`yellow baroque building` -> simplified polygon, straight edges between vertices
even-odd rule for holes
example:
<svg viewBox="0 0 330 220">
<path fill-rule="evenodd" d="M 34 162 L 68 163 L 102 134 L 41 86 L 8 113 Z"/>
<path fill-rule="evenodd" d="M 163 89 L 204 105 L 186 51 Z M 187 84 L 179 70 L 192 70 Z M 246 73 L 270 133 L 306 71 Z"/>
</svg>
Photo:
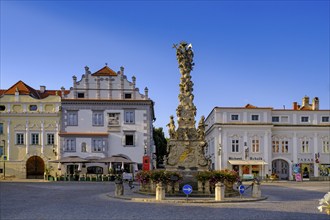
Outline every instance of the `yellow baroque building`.
<svg viewBox="0 0 330 220">
<path fill-rule="evenodd" d="M 46 90 L 46 86 L 40 86 L 39 90 L 34 89 L 23 82 L 19 81 L 7 90 L 0 90 L 0 153 L 1 157 L 0 166 L 0 176 L 8 178 L 35 178 L 40 179 L 44 178 L 45 172 L 54 175 L 57 168 L 55 163 L 49 163 L 49 161 L 59 159 L 59 142 L 58 135 L 60 122 L 61 100 L 61 94 L 67 91 Z"/>
</svg>

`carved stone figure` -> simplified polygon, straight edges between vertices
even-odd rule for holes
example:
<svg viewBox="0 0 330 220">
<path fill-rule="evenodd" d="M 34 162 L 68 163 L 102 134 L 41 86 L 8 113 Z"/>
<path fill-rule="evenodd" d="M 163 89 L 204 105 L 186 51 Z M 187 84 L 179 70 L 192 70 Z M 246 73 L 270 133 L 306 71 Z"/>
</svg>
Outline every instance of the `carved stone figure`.
<svg viewBox="0 0 330 220">
<path fill-rule="evenodd" d="M 172 116 L 170 116 L 170 122 L 167 126 L 169 127 L 169 134 L 171 139 L 175 139 L 176 137 L 175 125 L 174 121 L 174 117 Z"/>
<path fill-rule="evenodd" d="M 204 123 L 205 118 L 206 117 L 202 116 L 199 122 L 197 131 L 199 139 L 203 140 L 205 137 L 205 121 Z"/>
</svg>

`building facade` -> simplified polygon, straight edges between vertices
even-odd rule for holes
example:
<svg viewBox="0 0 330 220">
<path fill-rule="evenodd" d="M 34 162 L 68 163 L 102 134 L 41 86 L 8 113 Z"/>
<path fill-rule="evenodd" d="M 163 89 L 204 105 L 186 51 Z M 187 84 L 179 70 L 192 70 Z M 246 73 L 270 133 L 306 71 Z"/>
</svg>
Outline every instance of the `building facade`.
<svg viewBox="0 0 330 220">
<path fill-rule="evenodd" d="M 310 105 L 309 101 L 309 97 L 304 96 L 301 107 L 294 101 L 292 109 L 274 109 L 269 107 L 263 108 L 256 107 L 249 104 L 242 108 L 220 107 L 215 107 L 208 116 L 206 120 L 207 127 L 206 138 L 208 145 L 206 154 L 211 158 L 213 169 L 230 169 L 238 171 L 241 177 L 244 174 L 253 174 L 262 178 L 272 174 L 277 174 L 280 179 L 286 179 L 293 180 L 298 173 L 304 178 L 311 178 L 323 176 L 329 176 L 330 170 L 330 150 L 329 143 L 330 133 L 329 110 L 319 110 L 319 101 L 316 96 Z"/>
<path fill-rule="evenodd" d="M 66 91 L 46 90 L 46 86 L 40 86 L 40 90 L 34 89 L 23 82 L 19 81 L 7 90 L 0 90 L 0 156 L 1 154 L 0 170 L 1 174 L 18 178 L 44 178 L 44 174 L 45 170 L 54 170 L 49 162 L 51 160 L 59 159 L 59 141 L 58 136 L 60 121 L 61 92 L 65 93 Z"/>
<path fill-rule="evenodd" d="M 152 124 L 155 119 L 154 114 L 154 103 L 148 96 L 148 89 L 144 88 L 144 94 L 141 94 L 136 86 L 136 79 L 133 75 L 132 81 L 128 81 L 127 77 L 124 73 L 123 66 L 118 73 L 106 66 L 92 74 L 87 66 L 80 80 L 73 76 L 73 85 L 67 95 L 62 96 L 62 105 L 60 140 L 60 151 L 62 158 L 75 156 L 81 158 L 89 160 L 104 158 L 116 155 L 119 155 L 136 163 L 135 166 L 124 167 L 129 173 L 133 170 L 141 169 L 143 156 L 149 155 L 151 158 L 155 152 L 152 134 Z M 60 168 L 62 174 L 72 174 L 78 172 L 81 174 L 108 174 L 109 170 L 109 164 L 96 162 L 94 163 L 70 163 L 62 164 Z M 121 164 L 113 163 L 111 168 L 115 170 L 119 170 L 123 168 Z"/>
</svg>

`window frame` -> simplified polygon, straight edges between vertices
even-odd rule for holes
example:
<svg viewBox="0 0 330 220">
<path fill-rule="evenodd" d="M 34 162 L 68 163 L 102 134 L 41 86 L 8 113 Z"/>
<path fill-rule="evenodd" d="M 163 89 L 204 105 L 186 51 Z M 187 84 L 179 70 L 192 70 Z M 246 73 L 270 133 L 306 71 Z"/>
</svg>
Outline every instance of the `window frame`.
<svg viewBox="0 0 330 220">
<path fill-rule="evenodd" d="M 231 152 L 234 153 L 239 153 L 239 147 L 240 143 L 239 145 L 239 139 L 232 139 L 231 142 Z"/>
<path fill-rule="evenodd" d="M 0 123 L 0 134 L 4 134 L 4 123 Z"/>
<path fill-rule="evenodd" d="M 321 116 L 321 123 L 326 123 L 330 122 L 330 117 L 328 116 Z M 327 118 L 327 120 L 323 120 L 326 118 Z"/>
<path fill-rule="evenodd" d="M 36 132 L 31 132 L 30 137 L 31 137 L 30 144 L 33 145 L 40 145 L 40 133 Z"/>
<path fill-rule="evenodd" d="M 67 152 L 76 152 L 76 139 L 74 138 L 65 138 L 64 141 L 64 151 Z"/>
<path fill-rule="evenodd" d="M 132 99 L 133 97 L 132 93 L 124 93 L 124 99 Z M 128 96 L 130 97 L 127 97 Z"/>
<path fill-rule="evenodd" d="M 233 121 L 239 121 L 239 114 L 231 114 L 230 116 L 230 120 Z M 237 119 L 234 118 L 238 117 L 237 118 Z"/>
<path fill-rule="evenodd" d="M 77 98 L 82 99 L 80 98 L 85 98 L 85 93 L 83 92 L 77 92 Z"/>
<path fill-rule="evenodd" d="M 103 140 L 104 142 L 103 138 L 92 138 L 92 147 L 91 145 L 92 149 L 91 148 L 92 152 L 104 152 L 104 145 Z"/>
<path fill-rule="evenodd" d="M 301 116 L 300 118 L 300 122 L 303 123 L 309 123 L 310 121 L 310 117 L 308 116 Z M 307 118 L 307 121 L 302 120 L 304 119 Z"/>
<path fill-rule="evenodd" d="M 34 112 L 38 110 L 38 105 L 32 104 L 30 105 L 29 106 L 29 111 Z M 31 107 L 35 107 L 35 109 L 33 108 Z"/>
<path fill-rule="evenodd" d="M 124 142 L 125 147 L 135 147 L 135 134 L 133 133 L 125 133 L 125 137 L 124 135 L 125 139 L 125 144 Z M 132 138 L 132 144 L 129 144 L 127 138 L 129 136 L 133 137 Z"/>
<path fill-rule="evenodd" d="M 104 112 L 102 111 L 93 111 L 92 114 L 92 126 L 104 126 Z"/>
<path fill-rule="evenodd" d="M 255 153 L 260 153 L 260 142 L 259 138 L 255 138 L 251 140 L 251 145 L 252 151 L 250 152 Z"/>
<path fill-rule="evenodd" d="M 251 121 L 259 121 L 260 119 L 260 115 L 258 114 L 252 114 L 251 117 Z M 254 119 L 254 117 L 257 117 L 257 119 Z"/>
<path fill-rule="evenodd" d="M 68 110 L 67 113 L 67 126 L 78 126 L 78 111 L 76 111 Z M 71 117 L 73 118 L 70 118 Z"/>
<path fill-rule="evenodd" d="M 24 145 L 25 141 L 25 137 L 23 136 L 25 136 L 23 132 L 17 132 L 15 135 L 15 144 L 18 145 Z"/>
<path fill-rule="evenodd" d="M 272 123 L 279 123 L 280 121 L 280 116 L 272 116 Z M 277 118 L 277 121 L 274 120 L 274 118 Z"/>
<path fill-rule="evenodd" d="M 308 140 L 305 139 L 301 141 L 301 153 L 307 153 L 305 154 L 309 153 L 309 140 Z"/>
<path fill-rule="evenodd" d="M 46 145 L 54 145 L 55 143 L 55 134 L 53 133 L 47 133 L 46 136 L 46 142 L 47 140 Z"/>
<path fill-rule="evenodd" d="M 330 147 L 329 140 L 322 140 L 322 153 L 330 153 Z"/>
<path fill-rule="evenodd" d="M 124 110 L 124 123 L 127 124 L 135 124 L 135 110 Z M 131 115 L 126 115 L 129 114 Z"/>
</svg>

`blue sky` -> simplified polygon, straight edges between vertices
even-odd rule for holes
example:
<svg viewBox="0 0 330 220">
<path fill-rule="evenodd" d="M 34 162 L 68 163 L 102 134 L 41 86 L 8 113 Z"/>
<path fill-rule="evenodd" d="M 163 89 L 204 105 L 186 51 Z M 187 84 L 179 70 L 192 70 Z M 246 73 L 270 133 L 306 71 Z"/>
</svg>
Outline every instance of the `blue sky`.
<svg viewBox="0 0 330 220">
<path fill-rule="evenodd" d="M 302 96 L 320 97 L 320 109 L 329 109 L 329 1 L 163 1 L 159 2 L 147 1 L 1 1 L 1 88 L 6 89 L 21 79 L 35 89 L 44 84 L 49 89 L 59 89 L 62 85 L 68 90 L 72 85 L 72 75 L 80 77 L 84 72 L 84 66 L 88 65 L 93 73 L 106 64 L 117 72 L 122 65 L 129 80 L 134 74 L 141 92 L 148 86 L 150 97 L 155 101 L 156 127 L 165 127 L 169 120 L 169 115 L 175 115 L 178 103 L 179 81 L 180 75 L 176 59 L 175 50 L 172 45 L 183 40 L 193 44 L 195 67 L 191 74 L 194 85 L 195 104 L 197 108 L 197 122 L 202 114 L 207 116 L 215 106 L 232 107 L 242 107 L 249 103 L 260 107 L 291 108 L 294 101 L 301 102 Z"/>
</svg>

